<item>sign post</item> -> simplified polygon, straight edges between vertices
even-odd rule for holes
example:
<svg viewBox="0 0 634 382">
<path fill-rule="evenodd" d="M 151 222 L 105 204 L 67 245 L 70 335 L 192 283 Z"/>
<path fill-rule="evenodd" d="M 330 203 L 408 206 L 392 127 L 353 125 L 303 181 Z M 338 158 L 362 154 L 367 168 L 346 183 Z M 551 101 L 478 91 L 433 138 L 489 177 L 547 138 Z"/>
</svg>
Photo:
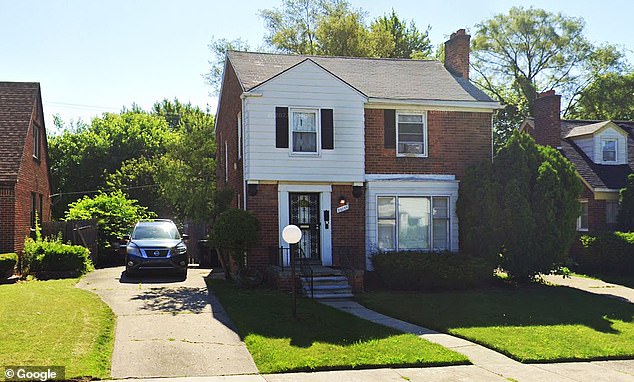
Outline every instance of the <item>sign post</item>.
<svg viewBox="0 0 634 382">
<path fill-rule="evenodd" d="M 290 265 L 291 269 L 291 277 L 292 311 L 293 317 L 296 318 L 296 280 L 295 257 L 291 250 L 291 245 L 298 243 L 301 239 L 302 235 L 300 228 L 295 225 L 287 225 L 282 232 L 282 237 L 285 242 L 289 244 Z"/>
</svg>

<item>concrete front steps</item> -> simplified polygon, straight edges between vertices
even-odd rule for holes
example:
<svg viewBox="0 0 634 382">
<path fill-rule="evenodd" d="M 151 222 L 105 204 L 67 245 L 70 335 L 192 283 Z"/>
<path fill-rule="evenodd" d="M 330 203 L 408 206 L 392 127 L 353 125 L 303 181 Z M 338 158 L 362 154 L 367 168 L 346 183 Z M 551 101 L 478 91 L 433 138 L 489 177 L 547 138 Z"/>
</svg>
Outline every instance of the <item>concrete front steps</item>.
<svg viewBox="0 0 634 382">
<path fill-rule="evenodd" d="M 347 278 L 341 270 L 320 266 L 313 266 L 313 289 L 311 294 L 311 286 L 309 277 L 301 277 L 302 291 L 305 296 L 321 300 L 347 300 L 353 298 L 352 290 Z"/>
</svg>

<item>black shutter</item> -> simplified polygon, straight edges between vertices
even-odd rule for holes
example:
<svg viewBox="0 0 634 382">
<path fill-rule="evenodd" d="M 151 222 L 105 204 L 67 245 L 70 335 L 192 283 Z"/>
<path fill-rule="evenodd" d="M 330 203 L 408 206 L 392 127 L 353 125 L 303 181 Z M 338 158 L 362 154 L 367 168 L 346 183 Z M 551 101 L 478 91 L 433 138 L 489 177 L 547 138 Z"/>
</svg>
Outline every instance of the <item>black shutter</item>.
<svg viewBox="0 0 634 382">
<path fill-rule="evenodd" d="M 289 131 L 288 133 L 289 124 L 288 107 L 276 107 L 275 119 L 276 129 L 276 148 L 289 148 Z"/>
<path fill-rule="evenodd" d="M 396 149 L 396 131 L 395 110 L 385 109 L 384 112 L 384 148 L 391 149 Z"/>
<path fill-rule="evenodd" d="M 334 149 L 334 142 L 333 119 L 333 109 L 321 109 L 321 143 L 322 149 Z"/>
</svg>

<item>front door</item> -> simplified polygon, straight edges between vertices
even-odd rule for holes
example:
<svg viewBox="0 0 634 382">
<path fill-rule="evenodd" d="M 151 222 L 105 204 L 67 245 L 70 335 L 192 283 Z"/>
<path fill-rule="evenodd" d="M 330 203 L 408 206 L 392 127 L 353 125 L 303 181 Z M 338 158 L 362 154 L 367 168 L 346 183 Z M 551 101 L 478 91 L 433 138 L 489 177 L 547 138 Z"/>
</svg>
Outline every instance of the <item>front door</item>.
<svg viewBox="0 0 634 382">
<path fill-rule="evenodd" d="M 298 226 L 302 232 L 302 237 L 297 246 L 292 246 L 293 255 L 296 255 L 296 250 L 300 250 L 299 256 L 308 258 L 317 262 L 321 262 L 320 245 L 320 207 L 319 203 L 320 197 L 320 193 L 289 193 L 290 212 L 289 223 Z"/>
</svg>

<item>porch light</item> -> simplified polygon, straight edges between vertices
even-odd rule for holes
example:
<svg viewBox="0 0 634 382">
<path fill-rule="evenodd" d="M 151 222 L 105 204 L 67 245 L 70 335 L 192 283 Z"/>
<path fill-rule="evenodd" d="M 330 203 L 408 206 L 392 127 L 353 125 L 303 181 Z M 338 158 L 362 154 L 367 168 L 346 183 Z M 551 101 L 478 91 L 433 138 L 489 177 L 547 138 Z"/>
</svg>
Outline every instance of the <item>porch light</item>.
<svg viewBox="0 0 634 382">
<path fill-rule="evenodd" d="M 247 187 L 247 192 L 249 196 L 256 196 L 258 191 L 258 184 L 248 184 Z"/>
<path fill-rule="evenodd" d="M 339 205 L 342 206 L 346 204 L 347 204 L 347 200 L 345 196 L 343 195 L 339 197 Z"/>
</svg>

